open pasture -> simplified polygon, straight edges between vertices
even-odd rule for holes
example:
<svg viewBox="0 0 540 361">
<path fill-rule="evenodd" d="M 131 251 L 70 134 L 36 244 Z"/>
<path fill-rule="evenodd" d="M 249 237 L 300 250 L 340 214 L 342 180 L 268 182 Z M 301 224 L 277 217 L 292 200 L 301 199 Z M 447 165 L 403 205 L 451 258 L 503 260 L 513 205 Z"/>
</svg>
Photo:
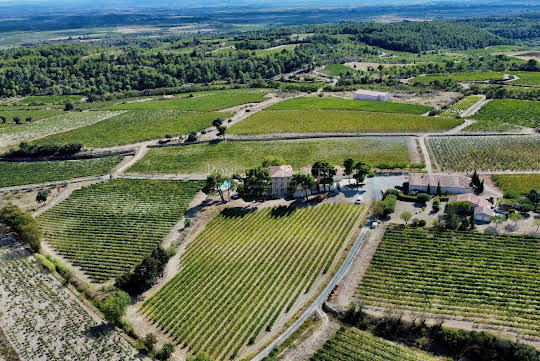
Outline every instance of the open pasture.
<svg viewBox="0 0 540 361">
<path fill-rule="evenodd" d="M 171 99 L 124 103 L 105 107 L 100 109 L 117 110 L 171 110 L 194 111 L 215 111 L 230 108 L 239 105 L 250 103 L 258 103 L 266 100 L 265 93 L 257 90 L 247 90 L 243 91 L 238 91 L 234 92 L 230 91 L 216 91 L 211 94 L 191 97 L 186 97 L 179 99 Z"/>
<path fill-rule="evenodd" d="M 443 117 L 431 117 L 406 114 L 366 112 L 343 110 L 267 110 L 256 113 L 243 121 L 234 125 L 230 129 L 230 133 L 239 135 L 273 133 L 316 133 L 320 132 L 347 133 L 376 133 L 399 132 L 417 132 L 440 131 L 454 128 L 462 123 L 460 119 Z"/>
<path fill-rule="evenodd" d="M 129 172 L 179 174 L 186 173 L 210 173 L 215 170 L 230 174 L 236 171 L 241 172 L 246 168 L 260 165 L 266 157 L 275 156 L 283 158 L 287 164 L 291 164 L 297 170 L 304 166 L 312 165 L 315 161 L 323 159 L 341 167 L 344 159 L 350 157 L 363 160 L 374 166 L 383 163 L 389 164 L 396 163 L 413 163 L 413 156 L 409 151 L 408 145 L 409 139 L 405 137 L 371 138 L 363 137 L 361 138 L 347 138 L 273 141 L 220 142 L 215 144 L 200 144 L 176 147 L 155 148 L 150 150 L 147 155 L 128 170 Z"/>
<path fill-rule="evenodd" d="M 540 174 L 501 174 L 497 175 L 493 175 L 491 176 L 498 186 L 505 191 L 512 191 L 520 193 L 525 193 L 530 191 L 534 189 L 540 192 Z"/>
<path fill-rule="evenodd" d="M 502 131 L 506 130 L 515 125 L 535 128 L 540 126 L 540 101 L 534 101 L 510 99 L 493 99 L 482 107 L 478 112 L 470 117 L 479 121 L 466 128 L 467 130 Z"/>
<path fill-rule="evenodd" d="M 298 97 L 283 101 L 266 109 L 269 110 L 310 110 L 315 109 L 338 110 L 351 110 L 373 112 L 398 113 L 414 114 L 419 115 L 429 111 L 431 107 L 422 105 L 388 102 L 380 102 L 338 98 L 332 97 Z"/>
<path fill-rule="evenodd" d="M 214 119 L 220 117 L 225 119 L 233 114 L 231 113 L 203 112 L 192 112 L 165 110 L 159 111 L 155 110 L 147 111 L 142 110 L 138 111 L 128 111 L 95 124 L 42 138 L 35 143 L 42 144 L 64 144 L 76 142 L 88 147 L 103 147 L 135 143 L 151 139 L 162 138 L 168 135 L 178 136 L 193 131 L 200 131 L 211 126 Z"/>
<path fill-rule="evenodd" d="M 358 71 L 354 69 L 349 67 L 342 64 L 330 64 L 323 67 L 325 68 L 319 71 L 319 72 L 328 76 L 332 77 L 336 77 L 341 76 L 347 74 L 347 73 L 352 74 L 357 72 Z"/>
<path fill-rule="evenodd" d="M 440 167 L 445 171 L 461 171 L 471 172 L 475 170 L 533 170 L 540 169 L 540 137 L 532 136 L 466 136 L 462 137 L 429 137 L 428 142 Z"/>
<path fill-rule="evenodd" d="M 334 336 L 327 340 L 323 347 L 318 350 L 316 354 L 311 357 L 309 361 L 370 361 L 374 360 L 397 361 L 440 361 L 445 359 L 433 357 L 422 351 L 388 341 L 382 338 L 374 336 L 367 332 L 354 328 L 341 327 Z"/>
<path fill-rule="evenodd" d="M 198 182 L 160 181 L 147 181 L 122 179 L 110 181 L 82 188 L 73 192 L 70 197 L 46 212 L 38 218 L 38 223 L 44 233 L 44 239 L 73 264 L 79 267 L 95 281 L 102 282 L 130 270 L 158 246 L 171 229 L 183 216 L 190 202 L 201 186 Z"/>
<path fill-rule="evenodd" d="M 465 111 L 482 99 L 482 96 L 476 95 L 472 95 L 464 98 L 460 100 L 447 109 L 440 114 L 443 116 L 454 116 L 456 117 L 461 115 Z"/>
<path fill-rule="evenodd" d="M 109 173 L 111 169 L 121 162 L 123 158 L 122 156 L 108 157 L 78 160 L 31 162 L 0 162 L 0 187 L 7 187 L 11 186 L 67 180 L 82 177 L 102 175 Z"/>
<path fill-rule="evenodd" d="M 6 235 L 0 235 L 0 308 L 0 325 L 23 360 L 35 360 L 44 361 L 48 360 L 131 361 L 140 360 L 135 349 L 127 342 L 111 327 L 103 324 L 97 316 L 89 314 L 75 295 L 50 274 L 14 239 Z"/>
<path fill-rule="evenodd" d="M 443 81 L 447 79 L 450 79 L 456 82 L 477 81 L 497 80 L 502 79 L 505 73 L 504 72 L 484 71 L 478 72 L 464 72 L 444 74 L 430 74 L 423 76 L 419 76 L 413 79 L 413 83 L 427 84 L 431 82 L 436 80 Z"/>
<path fill-rule="evenodd" d="M 540 276 L 538 269 L 540 258 L 540 244 L 536 237 L 523 235 L 518 236 L 456 231 L 442 231 L 395 227 L 389 227 L 357 291 L 357 296 L 365 305 L 394 310 L 402 310 L 470 320 L 502 330 L 510 328 L 522 336 L 540 337 Z"/>
<path fill-rule="evenodd" d="M 317 281 L 330 276 L 334 262 L 359 221 L 363 208 L 353 205 L 322 204 L 318 206 L 297 209 L 285 206 L 252 211 L 230 207 L 213 219 L 201 233 L 188 246 L 182 257 L 182 266 L 177 275 L 143 304 L 141 311 L 177 343 L 192 352 L 204 351 L 219 360 L 237 359 L 247 345 L 256 344 L 258 340 L 295 313 L 303 300 L 315 294 Z"/>
</svg>

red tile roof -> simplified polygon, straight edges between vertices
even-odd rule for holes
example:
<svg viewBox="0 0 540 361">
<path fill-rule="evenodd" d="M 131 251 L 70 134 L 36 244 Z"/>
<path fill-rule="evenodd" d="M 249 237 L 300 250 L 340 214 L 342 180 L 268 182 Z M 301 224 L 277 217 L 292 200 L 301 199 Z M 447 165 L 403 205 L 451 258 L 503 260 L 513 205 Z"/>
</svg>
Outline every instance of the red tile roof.
<svg viewBox="0 0 540 361">
<path fill-rule="evenodd" d="M 269 167 L 271 175 L 272 178 L 279 177 L 290 177 L 293 175 L 293 171 L 292 166 L 288 165 L 283 165 L 285 166 L 271 166 Z"/>
<path fill-rule="evenodd" d="M 461 194 L 449 197 L 449 201 L 447 202 L 469 202 L 474 205 L 480 207 L 485 207 L 489 208 L 491 207 L 491 203 L 487 200 L 477 196 L 471 193 L 467 193 L 465 194 Z"/>
<path fill-rule="evenodd" d="M 411 173 L 409 179 L 409 186 L 425 186 L 429 185 L 432 187 L 436 187 L 440 184 L 441 187 L 450 188 L 464 188 L 469 189 L 470 180 L 468 177 L 459 175 L 439 175 L 433 174 L 415 173 Z"/>
</svg>

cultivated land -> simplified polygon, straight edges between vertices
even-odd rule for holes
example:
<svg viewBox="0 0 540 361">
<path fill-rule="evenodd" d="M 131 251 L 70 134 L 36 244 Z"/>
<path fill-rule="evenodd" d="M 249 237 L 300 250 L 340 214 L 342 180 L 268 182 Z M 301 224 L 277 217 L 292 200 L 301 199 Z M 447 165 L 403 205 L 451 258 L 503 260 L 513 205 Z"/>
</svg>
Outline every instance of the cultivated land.
<svg viewBox="0 0 540 361">
<path fill-rule="evenodd" d="M 341 64 L 330 64 L 323 67 L 325 68 L 319 72 L 328 76 L 335 77 L 347 74 L 357 73 L 357 70 Z"/>
<path fill-rule="evenodd" d="M 475 114 L 471 117 L 479 121 L 467 127 L 467 130 L 502 131 L 509 129 L 513 126 L 522 126 L 535 128 L 540 126 L 540 101 L 534 101 L 507 99 L 494 99 L 486 104 Z"/>
<path fill-rule="evenodd" d="M 464 98 L 459 101 L 441 113 L 442 116 L 459 116 L 465 111 L 482 99 L 482 96 L 476 95 L 472 95 Z"/>
<path fill-rule="evenodd" d="M 130 270 L 157 247 L 175 224 L 182 218 L 190 202 L 201 186 L 198 182 L 124 180 L 111 181 L 82 188 L 73 192 L 70 197 L 46 212 L 38 218 L 39 225 L 44 233 L 44 237 L 60 254 L 79 267 L 95 281 L 102 282 Z"/>
<path fill-rule="evenodd" d="M 195 111 L 213 111 L 230 108 L 238 105 L 250 103 L 258 103 L 267 99 L 264 92 L 256 91 L 249 91 L 237 92 L 225 91 L 222 94 L 218 92 L 202 96 L 191 97 L 187 97 L 180 99 L 171 99 L 152 101 L 127 103 L 108 106 L 101 109 L 116 110 L 172 110 Z"/>
<path fill-rule="evenodd" d="M 339 110 L 353 110 L 373 112 L 398 113 L 414 114 L 418 115 L 423 114 L 429 111 L 432 107 L 421 105 L 400 103 L 367 101 L 327 97 L 323 98 L 317 97 L 296 97 L 298 98 L 289 99 L 267 108 L 269 110 L 303 110 L 316 109 Z"/>
<path fill-rule="evenodd" d="M 370 333 L 353 328 L 349 328 L 341 327 L 336 334 L 327 341 L 324 345 L 314 356 L 310 358 L 310 361 L 346 361 L 350 360 L 361 361 L 384 360 L 387 361 L 426 361 L 445 360 L 441 358 L 436 358 L 426 353 L 413 348 L 394 343 L 372 335 Z"/>
<path fill-rule="evenodd" d="M 84 96 L 78 95 L 63 95 L 59 96 L 29 96 L 17 101 L 17 103 L 24 104 L 34 105 L 51 104 L 55 104 L 64 105 L 68 102 L 78 102 L 82 100 Z"/>
<path fill-rule="evenodd" d="M 462 124 L 461 120 L 453 118 L 439 117 L 427 117 L 415 115 L 337 110 L 268 110 L 257 113 L 243 121 L 231 127 L 230 132 L 234 134 L 295 133 L 338 132 L 342 133 L 355 132 L 379 133 L 392 132 L 423 132 L 448 130 Z"/>
<path fill-rule="evenodd" d="M 404 229 L 396 226 L 388 229 L 357 292 L 358 299 L 366 305 L 384 309 L 396 309 L 469 320 L 507 331 L 509 327 L 520 336 L 531 336 L 540 339 L 540 295 L 538 291 L 540 276 L 537 270 L 540 256 L 540 244 L 535 236 L 518 236 L 465 232 L 439 231 L 408 228 Z"/>
<path fill-rule="evenodd" d="M 351 205 L 324 205 L 298 209 L 291 207 L 268 208 L 256 211 L 233 208 L 227 209 L 209 223 L 203 232 L 189 244 L 182 258 L 182 265 L 178 274 L 142 306 L 142 312 L 180 345 L 192 352 L 203 351 L 220 360 L 237 358 L 245 347 L 254 343 L 294 314 L 300 305 L 299 300 L 313 295 L 317 289 L 317 281 L 328 276 L 336 259 L 359 219 L 363 207 Z"/>
<path fill-rule="evenodd" d="M 86 146 L 93 147 L 104 147 L 123 144 L 129 144 L 157 138 L 162 138 L 168 135 L 178 135 L 187 134 L 192 131 L 200 131 L 211 126 L 213 120 L 219 117 L 226 118 L 232 115 L 232 113 L 202 112 L 194 112 L 167 110 L 151 110 L 128 111 L 100 122 L 96 124 L 49 136 L 36 142 L 38 144 L 56 144 L 81 143 Z"/>
<path fill-rule="evenodd" d="M 21 127 L 29 123 L 25 121 L 27 117 L 31 117 L 33 122 L 41 119 L 48 118 L 52 116 L 57 115 L 63 112 L 59 110 L 17 110 L 13 111 L 5 110 L 0 110 L 0 116 L 6 117 L 6 123 L 0 123 L 0 132 L 8 132 L 14 128 Z M 22 124 L 14 124 L 14 117 L 19 117 Z"/>
<path fill-rule="evenodd" d="M 282 158 L 296 169 L 313 164 L 317 160 L 324 159 L 335 165 L 341 165 L 346 157 L 363 160 L 375 166 L 381 163 L 391 164 L 398 163 L 412 163 L 415 155 L 410 153 L 408 146 L 410 141 L 407 137 L 393 138 L 363 138 L 344 138 L 299 140 L 249 141 L 229 141 L 212 144 L 208 143 L 176 147 L 155 148 L 150 150 L 145 157 L 127 171 L 131 172 L 179 174 L 184 173 L 209 173 L 215 170 L 220 170 L 226 173 L 240 172 L 247 168 L 257 166 L 268 156 L 277 156 Z"/>
<path fill-rule="evenodd" d="M 92 361 L 111 360 L 140 360 L 136 356 L 137 352 L 111 327 L 103 324 L 97 316 L 90 314 L 76 297 L 67 288 L 44 269 L 19 242 L 9 236 L 0 235 L 0 304 L 2 312 L 0 312 L 0 325 L 23 360 L 88 360 Z"/>
<path fill-rule="evenodd" d="M 515 174 L 513 175 L 492 175 L 493 180 L 495 181 L 497 185 L 505 191 L 514 191 L 519 193 L 523 193 L 531 191 L 533 189 L 540 190 L 540 174 Z"/>
<path fill-rule="evenodd" d="M 29 123 L 18 125 L 0 125 L 0 149 L 8 146 L 17 144 L 23 141 L 27 141 L 44 137 L 48 135 L 62 132 L 92 124 L 97 123 L 108 118 L 112 117 L 122 112 L 104 111 L 96 111 L 94 112 L 72 112 L 60 114 L 52 117 Z"/>
<path fill-rule="evenodd" d="M 464 72 L 444 74 L 429 74 L 424 76 L 420 76 L 413 79 L 413 82 L 418 83 L 426 84 L 437 80 L 442 82 L 447 79 L 452 80 L 456 82 L 475 81 L 479 81 L 494 80 L 502 79 L 505 73 L 503 72 L 485 71 L 487 72 Z"/>
<path fill-rule="evenodd" d="M 471 172 L 475 170 L 535 170 L 540 169 L 540 138 L 535 136 L 465 136 L 463 137 L 428 137 L 428 143 L 436 158 L 437 162 L 444 171 L 450 170 Z"/>
<path fill-rule="evenodd" d="M 75 178 L 108 174 L 110 170 L 122 161 L 123 157 L 119 156 L 79 160 L 57 161 L 23 162 L 0 162 L 0 187 L 6 187 L 10 186 L 68 180 Z"/>
<path fill-rule="evenodd" d="M 540 72 L 511 72 L 511 74 L 515 75 L 519 78 L 511 82 L 517 84 L 532 85 L 540 85 Z"/>
</svg>

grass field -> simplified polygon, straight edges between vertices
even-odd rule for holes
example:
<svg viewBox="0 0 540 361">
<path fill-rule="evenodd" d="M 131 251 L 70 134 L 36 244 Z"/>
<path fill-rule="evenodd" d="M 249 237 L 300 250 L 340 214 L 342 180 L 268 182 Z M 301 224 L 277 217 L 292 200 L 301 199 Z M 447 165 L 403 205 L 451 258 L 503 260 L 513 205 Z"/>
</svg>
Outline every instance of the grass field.
<svg viewBox="0 0 540 361">
<path fill-rule="evenodd" d="M 77 142 L 89 147 L 102 147 L 140 142 L 146 140 L 161 138 L 168 134 L 175 136 L 183 134 L 187 134 L 191 131 L 200 131 L 211 126 L 214 119 L 221 117 L 225 119 L 233 114 L 231 113 L 203 112 L 162 111 L 128 111 L 95 124 L 40 139 L 35 143 L 42 144 L 63 144 Z"/>
<path fill-rule="evenodd" d="M 456 82 L 473 81 L 481 81 L 502 79 L 504 75 L 504 72 L 485 71 L 483 72 L 466 72 L 443 74 L 429 74 L 424 76 L 420 76 L 413 79 L 413 82 L 418 83 L 426 84 L 436 80 L 441 80 L 450 79 Z"/>
<path fill-rule="evenodd" d="M 63 95 L 61 96 L 29 96 L 22 99 L 17 103 L 26 104 L 35 104 L 39 105 L 44 104 L 64 104 L 70 102 L 77 102 L 84 98 L 80 95 Z"/>
<path fill-rule="evenodd" d="M 111 169 L 122 161 L 123 157 L 119 156 L 108 157 L 92 159 L 63 161 L 25 162 L 0 162 L 0 187 L 5 187 L 19 185 L 60 181 L 81 177 L 103 175 L 109 173 Z"/>
<path fill-rule="evenodd" d="M 117 110 L 171 110 L 194 111 L 213 111 L 230 108 L 242 104 L 263 102 L 266 98 L 264 92 L 258 91 L 246 91 L 239 92 L 223 91 L 224 92 L 217 91 L 210 95 L 187 97 L 180 99 L 169 99 L 153 101 L 135 102 L 108 106 L 100 109 Z"/>
<path fill-rule="evenodd" d="M 375 360 L 394 361 L 441 361 L 445 358 L 437 358 L 430 355 L 417 349 L 394 343 L 378 337 L 374 336 L 367 332 L 354 328 L 349 328 L 341 327 L 334 336 L 327 340 L 325 344 L 310 359 L 310 361 L 371 361 Z"/>
<path fill-rule="evenodd" d="M 468 136 L 466 137 L 429 137 L 428 142 L 435 155 L 437 161 L 444 171 L 452 170 L 457 171 L 491 170 L 533 170 L 540 169 L 540 138 L 533 136 L 486 136 L 482 137 Z"/>
<path fill-rule="evenodd" d="M 363 208 L 352 205 L 325 204 L 320 206 L 297 209 L 284 206 L 253 211 L 230 207 L 213 219 L 201 233 L 188 246 L 183 256 L 182 267 L 177 275 L 142 305 L 142 312 L 156 323 L 171 338 L 193 352 L 203 351 L 220 360 L 237 359 L 244 347 L 257 342 L 258 338 L 271 330 L 278 319 L 285 319 L 293 315 L 302 295 L 313 295 L 316 290 L 315 283 L 330 272 L 337 257 L 359 218 Z"/>
<path fill-rule="evenodd" d="M 540 338 L 540 302 L 538 265 L 540 261 L 540 244 L 534 236 L 514 236 L 469 232 L 435 231 L 394 226 L 388 229 L 357 291 L 357 297 L 366 305 L 392 309 L 398 309 L 443 316 L 472 319 L 482 324 L 494 326 L 500 329 L 511 326 L 522 334 Z"/>
<path fill-rule="evenodd" d="M 180 173 L 209 173 L 216 170 L 226 173 L 242 172 L 245 168 L 257 166 L 268 156 L 275 156 L 283 158 L 287 164 L 291 164 L 297 170 L 304 166 L 311 165 L 318 160 L 324 159 L 333 164 L 341 166 L 345 158 L 350 157 L 368 162 L 374 166 L 380 163 L 411 163 L 408 146 L 408 141 L 407 137 L 393 138 L 363 138 L 354 138 L 269 141 L 245 142 L 222 142 L 215 144 L 200 144 L 187 146 L 158 148 L 151 149 L 145 157 L 128 170 L 130 172 L 175 174 Z"/>
<path fill-rule="evenodd" d="M 482 107 L 478 112 L 470 117 L 479 121 L 466 128 L 469 130 L 502 131 L 506 130 L 515 125 L 535 128 L 540 126 L 540 101 L 533 101 L 509 99 L 493 99 Z"/>
<path fill-rule="evenodd" d="M 498 186 L 505 191 L 514 191 L 520 193 L 524 193 L 528 192 L 533 189 L 540 191 L 540 174 L 516 174 L 508 175 L 493 175 L 491 176 Z"/>
<path fill-rule="evenodd" d="M 293 51 L 299 45 L 297 44 L 288 44 L 286 45 L 280 46 L 276 48 L 266 49 L 255 50 L 256 55 L 259 56 L 265 56 L 280 53 L 284 50 Z"/>
<path fill-rule="evenodd" d="M 341 64 L 331 64 L 324 66 L 324 69 L 319 72 L 328 76 L 335 77 L 347 74 L 348 73 L 353 74 L 357 72 L 358 71 L 354 69 Z"/>
<path fill-rule="evenodd" d="M 27 141 L 44 137 L 48 135 L 63 132 L 72 129 L 96 123 L 116 115 L 120 114 L 120 112 L 104 111 L 97 111 L 93 112 L 72 112 L 64 113 L 55 116 L 30 123 L 19 125 L 0 125 L 0 149 L 3 145 L 10 145 L 17 144 L 22 141 Z"/>
<path fill-rule="evenodd" d="M 482 99 L 482 96 L 476 95 L 472 95 L 464 98 L 460 100 L 447 109 L 440 114 L 443 116 L 459 116 L 465 111 Z"/>
<path fill-rule="evenodd" d="M 110 181 L 82 188 L 73 192 L 70 197 L 46 212 L 38 218 L 38 224 L 44 232 L 44 238 L 61 254 L 75 265 L 79 267 L 95 281 L 102 282 L 130 270 L 136 265 L 156 247 L 182 217 L 193 197 L 200 188 L 200 183 L 196 182 L 124 180 Z"/>
<path fill-rule="evenodd" d="M 310 110 L 315 109 L 338 110 L 350 110 L 374 112 L 397 113 L 403 113 L 420 115 L 429 111 L 432 107 L 421 105 L 400 103 L 367 101 L 329 97 L 322 98 L 318 97 L 299 97 L 286 100 L 267 108 L 267 110 Z"/>
<path fill-rule="evenodd" d="M 0 116 L 6 117 L 6 123 L 0 123 L 0 133 L 9 132 L 13 128 L 21 128 L 31 123 L 26 122 L 26 117 L 31 117 L 33 122 L 42 119 L 51 117 L 55 115 L 62 114 L 62 111 L 58 110 L 0 110 Z M 13 117 L 19 117 L 22 124 L 14 124 Z"/>
<path fill-rule="evenodd" d="M 21 357 L 2 359 L 7 361 L 16 360 L 89 360 L 132 361 L 141 360 L 137 355 L 138 351 L 134 348 L 112 327 L 104 325 L 101 320 L 97 321 L 96 316 L 91 314 L 73 292 L 42 267 L 30 253 L 16 240 L 10 236 L 0 234 L 0 288 L 2 311 L 0 315 L 0 324 Z"/>
<path fill-rule="evenodd" d="M 511 74 L 516 75 L 520 78 L 511 82 L 517 84 L 532 85 L 540 85 L 540 72 L 511 72 Z"/>
<path fill-rule="evenodd" d="M 266 110 L 255 114 L 230 128 L 230 133 L 237 134 L 294 133 L 335 132 L 339 133 L 356 132 L 360 133 L 415 132 L 439 131 L 454 128 L 463 122 L 459 119 L 443 117 L 429 117 L 407 114 L 383 113 L 337 110 Z"/>
</svg>

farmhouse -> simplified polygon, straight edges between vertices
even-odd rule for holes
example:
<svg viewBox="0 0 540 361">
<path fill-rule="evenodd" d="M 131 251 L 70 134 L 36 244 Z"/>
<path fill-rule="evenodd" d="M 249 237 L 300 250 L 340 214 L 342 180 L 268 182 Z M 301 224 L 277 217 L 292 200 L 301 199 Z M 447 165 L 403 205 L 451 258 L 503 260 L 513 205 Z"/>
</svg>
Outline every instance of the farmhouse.
<svg viewBox="0 0 540 361">
<path fill-rule="evenodd" d="M 471 193 L 461 194 L 453 196 L 449 198 L 449 202 L 469 202 L 474 209 L 473 216 L 474 219 L 480 221 L 490 221 L 491 217 L 495 216 L 495 212 L 491 209 L 491 203 L 487 200 L 477 196 Z"/>
<path fill-rule="evenodd" d="M 495 216 L 495 212 L 490 208 L 488 207 L 478 206 L 474 208 L 473 217 L 475 220 L 480 221 L 485 221 L 489 222 L 491 219 L 491 217 Z"/>
<path fill-rule="evenodd" d="M 293 170 L 291 165 L 284 165 L 280 166 L 269 166 L 272 181 L 271 196 L 282 197 L 286 195 L 288 191 L 288 186 L 290 181 L 293 174 Z"/>
<path fill-rule="evenodd" d="M 356 100 L 361 100 L 382 101 L 386 101 L 391 100 L 393 96 L 391 93 L 385 92 L 375 91 L 362 89 L 358 89 L 358 90 L 354 92 L 353 97 Z"/>
<path fill-rule="evenodd" d="M 462 194 L 471 192 L 470 181 L 469 177 L 458 175 L 442 175 L 418 173 L 411 173 L 409 176 L 409 193 L 420 192 L 427 193 L 429 187 L 429 194 L 437 194 L 437 187 L 440 186 L 441 192 L 443 194 Z"/>
</svg>

